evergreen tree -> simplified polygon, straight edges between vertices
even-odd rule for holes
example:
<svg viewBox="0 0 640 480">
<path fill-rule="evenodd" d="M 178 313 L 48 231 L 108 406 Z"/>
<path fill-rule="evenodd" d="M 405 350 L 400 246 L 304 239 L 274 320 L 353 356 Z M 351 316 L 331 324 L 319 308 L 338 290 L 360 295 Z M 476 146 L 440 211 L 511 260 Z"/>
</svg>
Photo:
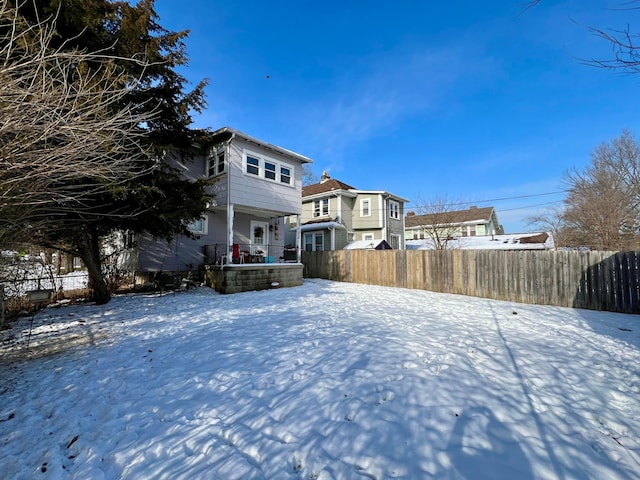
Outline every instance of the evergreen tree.
<svg viewBox="0 0 640 480">
<path fill-rule="evenodd" d="M 209 199 L 206 180 L 189 181 L 161 160 L 166 151 L 176 151 L 185 158 L 195 153 L 193 146 L 203 141 L 204 133 L 190 129 L 192 113 L 201 111 L 205 106 L 204 94 L 205 80 L 188 91 L 188 81 L 175 70 L 188 63 L 184 41 L 189 31 L 174 32 L 164 29 L 158 22 L 153 0 L 143 0 L 134 5 L 124 1 L 92 0 L 27 0 L 16 5 L 26 25 L 49 23 L 56 33 L 49 43 L 50 51 L 78 52 L 97 52 L 76 65 L 68 80 L 75 81 L 75 76 L 108 68 L 126 92 L 107 105 L 108 113 L 116 115 L 125 108 L 135 118 L 145 118 L 144 122 L 138 124 L 137 140 L 148 155 L 136 158 L 137 163 L 144 159 L 147 165 L 139 165 L 135 175 L 126 174 L 116 179 L 88 179 L 82 175 L 58 180 L 69 191 L 78 193 L 41 205 L 37 210 L 38 221 L 28 217 L 10 229 L 27 235 L 31 241 L 44 246 L 57 248 L 80 256 L 88 269 L 93 300 L 98 303 L 106 303 L 111 297 L 103 274 L 100 251 L 102 239 L 116 230 L 127 230 L 168 239 L 178 234 L 188 234 L 187 224 L 201 216 Z M 128 152 L 115 152 L 107 145 L 101 145 L 106 156 L 125 158 Z M 102 83 L 95 83 L 94 89 L 102 89 Z M 88 157 L 95 156 L 95 152 L 87 152 Z"/>
</svg>

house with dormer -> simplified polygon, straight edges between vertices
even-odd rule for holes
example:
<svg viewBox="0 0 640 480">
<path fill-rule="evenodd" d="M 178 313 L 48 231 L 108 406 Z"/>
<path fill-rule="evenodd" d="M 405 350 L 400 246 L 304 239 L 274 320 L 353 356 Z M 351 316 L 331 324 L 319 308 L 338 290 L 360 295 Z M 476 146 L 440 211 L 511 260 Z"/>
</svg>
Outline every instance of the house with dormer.
<svg viewBox="0 0 640 480">
<path fill-rule="evenodd" d="M 404 205 L 409 200 L 384 190 L 361 190 L 339 180 L 331 178 L 327 172 L 323 172 L 320 182 L 302 187 L 302 211 L 299 225 L 290 224 L 301 230 L 301 247 L 307 251 L 334 250 L 342 249 L 352 242 L 365 240 L 373 241 L 383 240 L 394 249 L 404 249 Z"/>
</svg>

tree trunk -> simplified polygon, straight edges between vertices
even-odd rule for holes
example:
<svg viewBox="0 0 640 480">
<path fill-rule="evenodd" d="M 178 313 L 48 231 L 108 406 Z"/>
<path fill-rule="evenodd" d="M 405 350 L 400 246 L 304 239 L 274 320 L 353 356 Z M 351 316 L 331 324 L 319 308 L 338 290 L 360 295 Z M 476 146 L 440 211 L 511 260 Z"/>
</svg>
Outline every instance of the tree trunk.
<svg viewBox="0 0 640 480">
<path fill-rule="evenodd" d="M 77 232 L 76 239 L 76 245 L 81 258 L 87 269 L 89 278 L 89 287 L 91 298 L 89 298 L 97 304 L 106 304 L 112 297 L 102 271 L 99 236 L 96 229 L 93 225 L 88 225 Z"/>
</svg>

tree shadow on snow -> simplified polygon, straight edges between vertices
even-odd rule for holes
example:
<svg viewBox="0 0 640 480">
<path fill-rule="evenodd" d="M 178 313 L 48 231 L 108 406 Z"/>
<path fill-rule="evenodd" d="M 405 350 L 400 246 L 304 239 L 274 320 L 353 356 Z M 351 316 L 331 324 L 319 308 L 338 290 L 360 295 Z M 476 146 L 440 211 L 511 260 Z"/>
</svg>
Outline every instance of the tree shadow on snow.
<svg viewBox="0 0 640 480">
<path fill-rule="evenodd" d="M 474 407 L 459 415 L 450 437 L 447 448 L 448 454 L 452 464 L 461 478 L 471 480 L 494 479 L 497 475 L 501 478 L 516 478 L 522 480 L 534 479 L 531 466 L 524 452 L 507 426 L 496 418 L 492 411 L 485 407 Z"/>
</svg>

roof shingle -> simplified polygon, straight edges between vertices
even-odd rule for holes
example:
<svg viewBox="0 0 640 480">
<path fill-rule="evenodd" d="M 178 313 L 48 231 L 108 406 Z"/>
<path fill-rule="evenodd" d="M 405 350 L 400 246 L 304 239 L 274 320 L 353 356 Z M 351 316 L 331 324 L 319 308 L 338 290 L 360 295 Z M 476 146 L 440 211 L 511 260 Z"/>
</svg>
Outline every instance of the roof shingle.
<svg viewBox="0 0 640 480">
<path fill-rule="evenodd" d="M 454 224 L 468 222 L 477 220 L 482 221 L 489 221 L 494 208 L 492 207 L 485 207 L 481 208 L 473 207 L 471 209 L 446 212 L 447 223 Z M 406 227 L 415 227 L 425 225 L 431 225 L 439 223 L 442 223 L 444 213 L 430 213 L 432 214 L 418 215 L 410 215 L 406 216 L 405 223 Z"/>
<path fill-rule="evenodd" d="M 344 190 L 354 190 L 355 188 L 349 185 L 338 180 L 333 179 L 329 179 L 323 182 L 302 187 L 302 197 L 314 195 L 341 189 Z"/>
</svg>

